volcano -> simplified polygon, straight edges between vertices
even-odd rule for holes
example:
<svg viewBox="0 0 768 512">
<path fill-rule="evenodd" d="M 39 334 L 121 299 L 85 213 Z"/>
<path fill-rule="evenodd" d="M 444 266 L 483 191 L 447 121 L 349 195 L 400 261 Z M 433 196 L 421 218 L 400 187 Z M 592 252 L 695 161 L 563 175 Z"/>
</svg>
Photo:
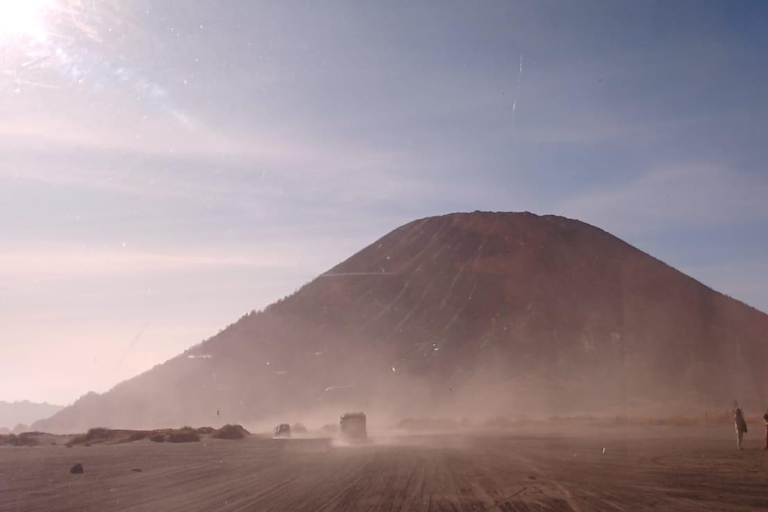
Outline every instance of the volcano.
<svg viewBox="0 0 768 512">
<path fill-rule="evenodd" d="M 744 406 L 762 410 L 768 399 L 768 315 L 713 290 L 599 228 L 568 218 L 520 213 L 473 212 L 418 219 L 396 229 L 285 298 L 258 312 L 249 313 L 210 339 L 101 395 L 89 394 L 52 417 L 32 425 L 37 431 L 72 432 L 95 426 L 144 428 L 185 424 L 211 424 L 222 410 L 232 422 L 247 423 L 304 411 L 342 411 L 351 407 L 394 414 L 496 415 L 631 414 L 669 415 L 727 409 L 735 398 Z"/>
</svg>

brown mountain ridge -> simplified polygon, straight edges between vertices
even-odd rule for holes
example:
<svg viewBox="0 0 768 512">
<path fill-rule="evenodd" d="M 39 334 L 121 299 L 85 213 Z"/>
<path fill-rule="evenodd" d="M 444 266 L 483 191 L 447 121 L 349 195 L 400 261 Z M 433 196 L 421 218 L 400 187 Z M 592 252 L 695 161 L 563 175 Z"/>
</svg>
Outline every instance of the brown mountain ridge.
<svg viewBox="0 0 768 512">
<path fill-rule="evenodd" d="M 34 424 L 35 430 L 80 431 L 96 425 L 140 428 L 216 422 L 218 410 L 226 412 L 226 420 L 247 423 L 285 415 L 332 414 L 345 408 L 365 408 L 377 415 L 436 414 L 460 416 L 591 414 L 668 415 L 726 409 L 736 397 L 746 407 L 763 409 L 768 399 L 768 315 L 713 290 L 604 231 L 582 222 L 548 214 L 474 212 L 419 219 L 396 229 L 285 298 L 259 312 L 248 314 L 205 342 L 101 395 L 90 394 L 51 418 Z"/>
</svg>

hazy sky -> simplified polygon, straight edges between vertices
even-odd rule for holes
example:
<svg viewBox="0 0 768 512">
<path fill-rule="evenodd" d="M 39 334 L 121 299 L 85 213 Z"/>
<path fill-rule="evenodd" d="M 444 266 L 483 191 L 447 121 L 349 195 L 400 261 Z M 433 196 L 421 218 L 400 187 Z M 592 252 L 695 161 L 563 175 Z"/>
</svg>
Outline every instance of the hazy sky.
<svg viewBox="0 0 768 512">
<path fill-rule="evenodd" d="M 248 311 L 264 307 L 402 223 L 428 215 L 476 209 L 554 213 L 584 220 L 607 230 L 715 288 L 768 311 L 768 8 L 764 2 L 538 2 L 343 2 L 0 0 L 0 400 L 29 399 L 67 404 L 90 389 L 101 392 L 207 338 Z"/>
</svg>

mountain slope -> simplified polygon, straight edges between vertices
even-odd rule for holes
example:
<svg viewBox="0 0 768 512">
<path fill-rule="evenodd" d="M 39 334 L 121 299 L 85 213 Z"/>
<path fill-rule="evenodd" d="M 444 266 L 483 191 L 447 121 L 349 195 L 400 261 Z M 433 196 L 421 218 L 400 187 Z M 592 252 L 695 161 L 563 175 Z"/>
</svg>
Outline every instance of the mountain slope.
<svg viewBox="0 0 768 512">
<path fill-rule="evenodd" d="M 263 312 L 250 314 L 202 344 L 100 396 L 88 396 L 34 428 L 49 430 L 81 430 L 90 426 L 145 426 L 215 422 L 217 410 L 225 411 L 226 419 L 246 422 L 301 411 L 365 407 L 383 414 L 438 413 L 465 415 L 510 413 L 533 414 L 568 414 L 580 412 L 665 413 L 725 408 L 737 397 L 747 407 L 761 407 L 767 397 L 768 375 L 761 370 L 768 358 L 768 316 L 712 290 L 596 227 L 560 217 L 528 214 L 474 212 L 421 219 L 398 228 Z"/>
<path fill-rule="evenodd" d="M 63 409 L 63 407 L 46 403 L 36 403 L 25 400 L 21 401 L 11 402 L 0 401 L 0 427 L 11 429 L 18 425 L 28 425 L 35 421 L 49 417 Z"/>
</svg>

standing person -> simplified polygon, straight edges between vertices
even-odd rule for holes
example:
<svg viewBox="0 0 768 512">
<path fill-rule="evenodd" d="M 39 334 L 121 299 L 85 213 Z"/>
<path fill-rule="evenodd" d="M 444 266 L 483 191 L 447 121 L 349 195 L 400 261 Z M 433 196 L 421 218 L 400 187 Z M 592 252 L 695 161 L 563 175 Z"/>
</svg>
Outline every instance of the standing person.
<svg viewBox="0 0 768 512">
<path fill-rule="evenodd" d="M 766 434 L 764 450 L 768 450 L 768 412 L 766 412 L 766 413 L 763 417 L 765 424 L 766 430 Z"/>
<path fill-rule="evenodd" d="M 737 448 L 742 451 L 742 444 L 743 434 L 748 432 L 747 426 L 742 412 L 741 408 L 738 407 L 738 404 L 735 404 L 734 418 L 734 422 L 737 435 Z"/>
</svg>

